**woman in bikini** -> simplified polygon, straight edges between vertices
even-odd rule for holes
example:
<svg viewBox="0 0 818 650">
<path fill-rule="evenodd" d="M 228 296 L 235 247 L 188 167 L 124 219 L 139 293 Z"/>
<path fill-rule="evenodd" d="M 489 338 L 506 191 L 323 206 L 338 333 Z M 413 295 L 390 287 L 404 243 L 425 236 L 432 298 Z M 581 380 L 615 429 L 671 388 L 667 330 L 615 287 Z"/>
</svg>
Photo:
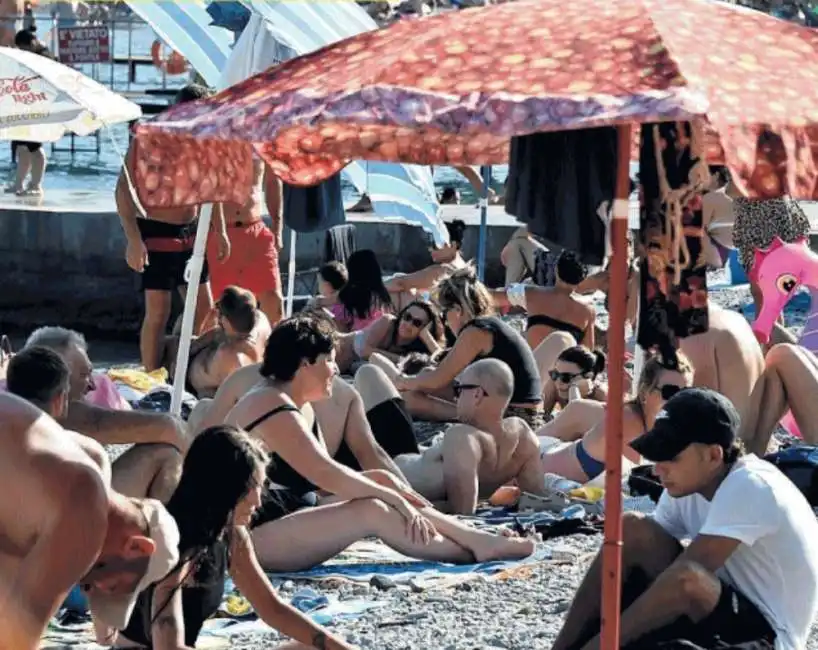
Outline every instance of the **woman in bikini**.
<svg viewBox="0 0 818 650">
<path fill-rule="evenodd" d="M 262 566 L 269 571 L 302 571 L 328 560 L 357 540 L 372 536 L 381 538 L 389 546 L 411 557 L 457 563 L 526 557 L 534 550 L 532 542 L 476 530 L 429 508 L 426 501 L 393 475 L 382 471 L 356 472 L 330 458 L 310 403 L 328 397 L 335 373 L 334 356 L 334 332 L 319 320 L 297 316 L 278 325 L 272 332 L 260 373 L 264 380 L 238 402 L 227 416 L 227 423 L 243 427 L 264 442 L 273 460 L 266 471 L 271 490 L 256 513 L 252 534 Z M 317 496 L 319 491 L 333 496 Z"/>
<path fill-rule="evenodd" d="M 505 309 L 515 306 L 524 309 L 528 315 L 526 330 L 526 339 L 532 349 L 536 348 L 551 334 L 558 331 L 570 334 L 574 340 L 574 345 L 582 343 L 593 350 L 594 344 L 594 328 L 596 316 L 594 307 L 577 297 L 576 289 L 585 278 L 587 273 L 586 267 L 581 263 L 576 253 L 565 250 L 559 256 L 556 269 L 557 275 L 555 287 L 541 287 L 533 285 L 514 284 L 507 288 L 494 291 L 493 296 L 498 308 Z"/>
<path fill-rule="evenodd" d="M 353 252 L 347 260 L 348 281 L 338 293 L 338 302 L 328 309 L 336 320 L 338 331 L 343 332 L 356 332 L 364 329 L 393 309 L 391 298 L 383 282 L 382 271 L 374 252 L 368 249 Z"/>
<path fill-rule="evenodd" d="M 254 513 L 260 505 L 269 459 L 261 443 L 235 427 L 222 425 L 204 430 L 193 442 L 186 455 L 179 482 L 166 507 L 179 527 L 179 564 L 167 577 L 141 593 L 127 626 L 118 634 L 117 645 L 137 644 L 161 650 L 195 647 L 204 622 L 218 611 L 224 594 L 225 578 L 228 574 L 261 620 L 296 641 L 276 646 L 278 650 L 305 650 L 318 647 L 336 650 L 353 650 L 353 646 L 318 625 L 279 597 L 259 564 L 248 528 Z"/>
<path fill-rule="evenodd" d="M 446 315 L 446 322 L 456 337 L 454 345 L 442 361 L 433 370 L 414 376 L 399 375 L 396 368 L 384 369 L 402 394 L 413 415 L 426 419 L 441 421 L 455 420 L 457 416 L 454 400 L 453 384 L 456 378 L 469 364 L 480 358 L 495 358 L 507 363 L 514 375 L 514 391 L 506 416 L 522 417 L 534 430 L 543 423 L 541 379 L 534 354 L 524 339 L 515 329 L 493 314 L 493 303 L 490 292 L 477 278 L 473 269 L 469 267 L 458 271 L 441 281 L 436 290 L 437 302 Z"/>
<path fill-rule="evenodd" d="M 392 297 L 394 304 L 401 308 L 417 296 L 432 290 L 439 281 L 456 271 L 465 267 L 469 264 L 462 256 L 462 244 L 466 226 L 462 219 L 445 223 L 449 234 L 450 243 L 439 248 L 429 247 L 432 264 L 414 273 L 396 275 L 386 281 L 385 285 Z"/>
<path fill-rule="evenodd" d="M 605 404 L 586 400 L 578 400 L 569 403 L 556 418 L 536 432 L 541 441 L 543 471 L 583 483 L 593 480 L 604 472 L 605 442 Z M 677 370 L 670 370 L 659 356 L 653 356 L 646 363 L 640 378 L 636 397 L 625 404 L 623 433 L 625 444 L 625 458 L 636 463 L 640 460 L 626 444 L 651 428 L 657 415 L 666 401 L 681 389 L 692 385 L 693 369 L 686 357 L 679 353 Z"/>
</svg>

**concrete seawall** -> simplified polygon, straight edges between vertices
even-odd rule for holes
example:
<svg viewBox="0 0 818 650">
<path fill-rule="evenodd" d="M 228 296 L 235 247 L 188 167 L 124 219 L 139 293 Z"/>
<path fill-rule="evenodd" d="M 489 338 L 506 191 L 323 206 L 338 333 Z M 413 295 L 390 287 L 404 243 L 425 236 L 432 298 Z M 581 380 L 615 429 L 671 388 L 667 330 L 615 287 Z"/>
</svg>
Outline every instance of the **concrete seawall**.
<svg viewBox="0 0 818 650">
<path fill-rule="evenodd" d="M 87 210 L 81 201 L 63 209 L 33 206 L 0 208 L 0 332 L 26 332 L 41 325 L 64 325 L 98 337 L 131 338 L 138 331 L 142 313 L 141 297 L 137 290 L 138 278 L 124 262 L 125 239 L 117 215 L 111 211 Z M 349 214 L 349 223 L 355 224 L 358 249 L 370 248 L 376 252 L 384 270 L 409 272 L 423 267 L 430 262 L 423 230 L 410 225 L 382 220 L 369 214 Z M 500 209 L 492 208 L 488 233 L 486 281 L 490 284 L 502 284 L 504 272 L 498 256 L 517 223 Z M 323 260 L 325 232 L 297 235 L 297 271 L 320 266 Z M 447 206 L 443 219 L 461 218 L 468 224 L 463 249 L 467 258 L 476 257 L 479 228 L 479 211 L 472 206 Z M 282 275 L 286 273 L 289 248 L 286 232 L 281 262 Z"/>
</svg>

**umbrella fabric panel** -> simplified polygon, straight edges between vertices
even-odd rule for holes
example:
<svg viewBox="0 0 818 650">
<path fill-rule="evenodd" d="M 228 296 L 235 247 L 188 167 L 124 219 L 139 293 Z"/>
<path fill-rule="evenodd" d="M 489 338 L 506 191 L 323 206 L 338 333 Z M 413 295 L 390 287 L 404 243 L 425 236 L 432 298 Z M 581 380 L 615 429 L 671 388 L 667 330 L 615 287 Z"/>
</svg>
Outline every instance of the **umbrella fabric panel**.
<svg viewBox="0 0 818 650">
<path fill-rule="evenodd" d="M 523 0 L 512 3 L 400 22 L 388 28 L 355 36 L 264 72 L 202 103 L 177 107 L 141 131 L 250 142 L 285 182 L 309 186 L 335 173 L 350 159 L 402 161 L 423 164 L 494 164 L 507 160 L 508 137 L 540 131 L 574 129 L 634 122 L 674 121 L 706 116 L 730 154 L 727 159 L 747 195 L 764 197 L 776 183 L 774 172 L 782 163 L 763 159 L 768 150 L 758 139 L 781 138 L 788 191 L 799 198 L 813 198 L 815 168 L 807 127 L 818 122 L 818 33 L 756 12 L 705 0 L 580 0 L 567 4 L 559 0 Z"/>
</svg>

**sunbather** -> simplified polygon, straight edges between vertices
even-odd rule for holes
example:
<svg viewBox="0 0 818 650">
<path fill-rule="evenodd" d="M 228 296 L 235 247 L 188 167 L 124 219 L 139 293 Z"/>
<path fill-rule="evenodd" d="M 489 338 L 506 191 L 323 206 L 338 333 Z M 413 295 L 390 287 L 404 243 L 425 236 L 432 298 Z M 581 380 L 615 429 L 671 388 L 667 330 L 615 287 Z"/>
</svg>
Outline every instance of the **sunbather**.
<svg viewBox="0 0 818 650">
<path fill-rule="evenodd" d="M 169 480 L 181 467 L 181 451 L 188 445 L 186 423 L 167 414 L 111 410 L 86 403 L 83 398 L 93 387 L 92 368 L 84 336 L 57 326 L 37 329 L 29 338 L 24 349 L 36 346 L 51 349 L 63 359 L 71 372 L 67 414 L 57 420 L 66 428 L 92 438 L 103 445 L 138 443 L 117 459 L 112 468 L 114 474 L 133 477 L 133 481 L 152 487 L 144 494 L 161 501 L 170 496 L 167 487 Z"/>
<path fill-rule="evenodd" d="M 167 507 L 179 526 L 178 556 L 180 560 L 167 574 L 142 591 L 133 612 L 123 610 L 103 597 L 92 603 L 92 608 L 121 632 L 117 641 L 118 646 L 136 643 L 159 650 L 173 650 L 195 646 L 204 621 L 217 612 L 224 594 L 225 577 L 228 573 L 261 620 L 297 641 L 277 646 L 278 650 L 298 650 L 312 648 L 351 650 L 352 646 L 311 621 L 308 617 L 280 599 L 257 561 L 248 528 L 255 510 L 261 503 L 268 457 L 262 445 L 234 427 L 222 426 L 206 429 L 193 442 L 186 456 L 183 470 Z"/>
<path fill-rule="evenodd" d="M 555 443 L 544 449 L 542 456 L 542 471 L 583 483 L 593 480 L 605 471 L 605 440 L 606 428 L 604 404 L 585 400 L 580 400 L 568 404 L 556 418 L 536 432 L 544 443 Z M 678 354 L 678 370 L 667 369 L 662 359 L 656 355 L 645 363 L 640 379 L 636 397 L 625 404 L 624 413 L 623 435 L 626 444 L 652 427 L 655 419 L 665 402 L 682 388 L 692 385 L 693 369 L 685 356 Z M 639 456 L 633 450 L 627 449 L 624 456 L 634 462 L 639 462 Z"/>
<path fill-rule="evenodd" d="M 139 585 L 163 576 L 177 561 L 178 529 L 161 504 L 151 499 L 129 499 L 111 490 L 94 462 L 78 444 L 76 438 L 67 434 L 52 418 L 28 402 L 4 392 L 0 397 L 0 474 L 5 482 L 0 496 L 0 524 L 2 531 L 0 550 L 0 648 L 12 650 L 35 650 L 48 621 L 74 584 L 88 585 L 91 598 L 101 590 L 124 602 L 134 598 Z"/>
<path fill-rule="evenodd" d="M 526 423 L 518 417 L 503 418 L 513 391 L 513 375 L 506 364 L 495 359 L 483 359 L 470 364 L 461 374 L 456 385 L 458 424 L 451 425 L 425 452 L 397 456 L 395 461 L 412 487 L 443 511 L 461 514 L 474 514 L 479 498 L 487 498 L 500 487 L 515 481 L 523 491 L 540 494 L 544 488 L 539 456 L 538 440 Z M 372 366 L 363 366 L 358 375 L 374 372 L 380 375 L 380 386 L 385 398 L 399 396 L 384 373 Z"/>
<path fill-rule="evenodd" d="M 606 357 L 601 351 L 592 351 L 585 346 L 575 345 L 564 349 L 559 355 L 543 381 L 544 411 L 550 415 L 556 406 L 563 408 L 571 401 L 578 399 L 585 399 L 597 402 L 605 402 L 607 398 L 607 389 L 597 382 L 597 376 L 605 370 Z M 541 344 L 541 348 L 557 337 L 564 337 L 565 333 L 553 333 Z"/>
<path fill-rule="evenodd" d="M 436 306 L 428 301 L 413 300 L 396 315 L 386 314 L 359 333 L 355 343 L 355 351 L 358 358 L 366 360 L 373 352 L 377 352 L 396 363 L 400 361 L 401 357 L 412 352 L 421 352 L 433 355 L 440 351 L 445 345 L 444 327 Z"/>
<path fill-rule="evenodd" d="M 271 570 L 293 571 L 306 569 L 329 559 L 355 541 L 368 536 L 377 536 L 397 550 L 414 557 L 451 562 L 468 562 L 527 556 L 534 550 L 531 541 L 495 535 L 464 526 L 427 507 L 424 499 L 395 481 L 394 476 L 386 472 L 356 472 L 334 461 L 327 452 L 320 429 L 309 403 L 328 397 L 335 372 L 333 331 L 319 320 L 297 317 L 281 323 L 272 333 L 260 372 L 264 380 L 235 406 L 226 419 L 228 424 L 241 425 L 264 442 L 274 458 L 267 472 L 273 492 L 258 510 L 253 536 L 262 566 Z M 335 496 L 316 506 L 315 490 L 323 490 Z"/>
</svg>

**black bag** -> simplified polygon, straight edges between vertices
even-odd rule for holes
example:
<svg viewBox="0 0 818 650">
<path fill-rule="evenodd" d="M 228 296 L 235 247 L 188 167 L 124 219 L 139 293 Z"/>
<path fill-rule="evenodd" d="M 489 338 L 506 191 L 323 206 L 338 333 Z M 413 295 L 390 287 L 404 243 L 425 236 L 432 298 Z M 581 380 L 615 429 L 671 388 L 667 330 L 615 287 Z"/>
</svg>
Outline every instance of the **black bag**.
<svg viewBox="0 0 818 650">
<path fill-rule="evenodd" d="M 805 496 L 810 504 L 814 507 L 818 506 L 818 447 L 806 445 L 794 445 L 771 454 L 766 455 L 764 459 L 776 466 L 792 481 Z"/>
</svg>

